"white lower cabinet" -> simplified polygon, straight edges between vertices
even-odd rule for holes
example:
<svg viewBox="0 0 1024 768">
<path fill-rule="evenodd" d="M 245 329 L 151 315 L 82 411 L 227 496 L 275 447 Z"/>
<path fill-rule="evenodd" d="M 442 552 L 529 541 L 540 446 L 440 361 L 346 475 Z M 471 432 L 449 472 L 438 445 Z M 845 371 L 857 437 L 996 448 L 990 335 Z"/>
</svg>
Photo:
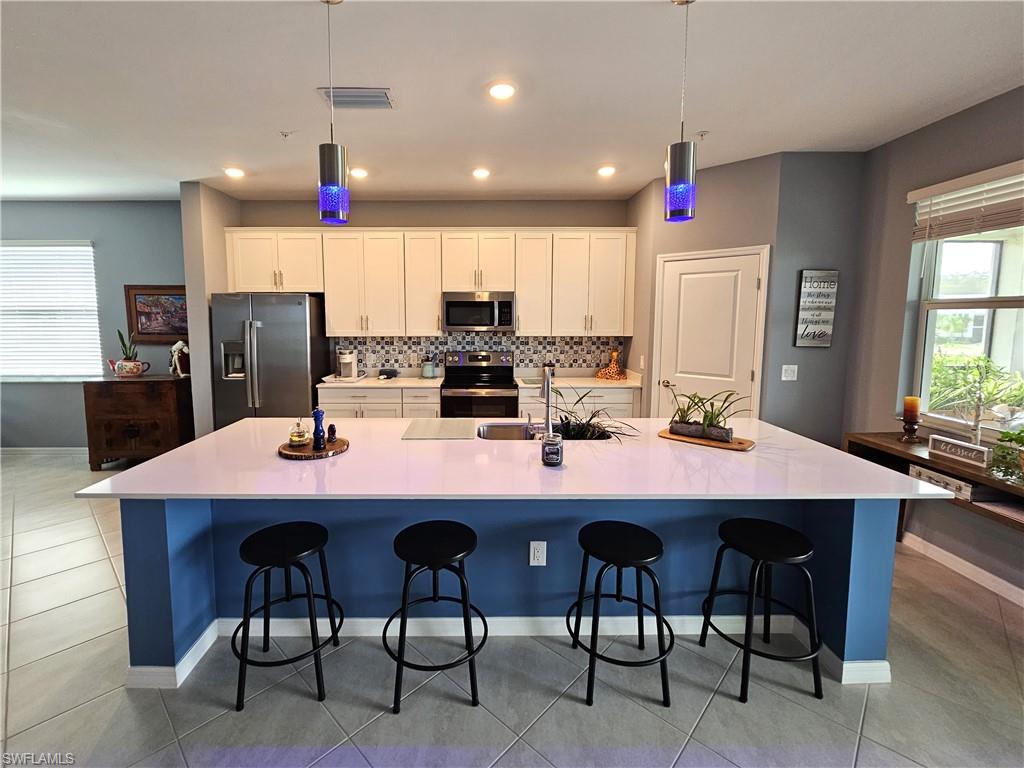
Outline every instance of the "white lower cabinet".
<svg viewBox="0 0 1024 768">
<path fill-rule="evenodd" d="M 402 405 L 397 403 L 391 404 L 383 404 L 369 403 L 360 406 L 360 418 L 400 418 L 403 416 L 402 409 Z"/>
<path fill-rule="evenodd" d="M 325 411 L 325 423 L 330 423 L 337 420 L 359 418 L 359 410 L 360 406 L 357 404 L 321 404 L 320 407 Z"/>
<path fill-rule="evenodd" d="M 403 389 L 403 417 L 408 418 L 440 418 L 440 390 L 433 388 L 428 389 L 416 388 Z"/>
<path fill-rule="evenodd" d="M 606 418 L 617 419 L 634 418 L 636 405 L 635 398 L 639 390 L 634 388 L 615 388 L 605 387 L 590 389 L 583 386 L 574 388 L 568 387 L 562 388 L 563 400 L 553 396 L 553 403 L 566 408 L 571 407 L 579 396 L 589 392 L 582 402 L 580 408 L 589 411 L 602 409 Z M 519 416 L 524 419 L 530 414 L 535 422 L 544 420 L 544 402 L 539 389 L 519 388 Z M 555 387 L 558 387 L 557 377 Z"/>
<path fill-rule="evenodd" d="M 435 404 L 403 404 L 403 417 L 408 418 L 440 418 L 440 406 Z"/>
<path fill-rule="evenodd" d="M 377 390 L 366 388 L 355 389 L 332 387 L 318 388 L 318 404 L 325 412 L 325 420 L 329 422 L 332 417 L 336 419 L 355 418 L 398 418 L 402 417 L 401 390 L 397 389 Z"/>
</svg>

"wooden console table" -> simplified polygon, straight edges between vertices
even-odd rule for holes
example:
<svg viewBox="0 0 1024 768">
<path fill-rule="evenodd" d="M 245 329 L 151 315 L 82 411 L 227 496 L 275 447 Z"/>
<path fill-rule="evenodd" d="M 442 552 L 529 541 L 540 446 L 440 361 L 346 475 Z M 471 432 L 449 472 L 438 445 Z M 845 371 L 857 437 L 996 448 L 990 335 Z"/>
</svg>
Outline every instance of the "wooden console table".
<svg viewBox="0 0 1024 768">
<path fill-rule="evenodd" d="M 191 394 L 191 379 L 164 375 L 152 375 L 129 379 L 105 378 L 83 382 L 90 469 L 100 471 L 103 463 L 117 459 L 148 459 L 193 440 L 195 435 Z"/>
<path fill-rule="evenodd" d="M 914 444 L 899 442 L 900 432 L 884 433 L 846 433 L 843 440 L 843 450 L 865 459 L 888 467 L 904 474 L 908 472 L 911 465 L 916 465 L 968 483 L 985 490 L 985 500 L 952 499 L 951 503 L 963 509 L 989 518 L 1024 532 L 1024 486 L 995 476 L 983 468 L 953 461 L 941 456 L 930 455 L 926 441 Z M 905 501 L 901 505 L 897 539 L 902 539 L 905 506 Z"/>
</svg>

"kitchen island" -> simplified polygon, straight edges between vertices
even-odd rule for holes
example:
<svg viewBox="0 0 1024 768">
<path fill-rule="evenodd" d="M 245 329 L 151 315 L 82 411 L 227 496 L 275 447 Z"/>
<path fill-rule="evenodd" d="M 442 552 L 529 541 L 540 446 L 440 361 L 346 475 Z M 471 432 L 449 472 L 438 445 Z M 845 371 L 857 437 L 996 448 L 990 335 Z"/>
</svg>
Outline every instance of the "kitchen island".
<svg viewBox="0 0 1024 768">
<path fill-rule="evenodd" d="M 776 520 L 804 531 L 816 545 L 809 568 L 814 578 L 825 669 L 844 682 L 881 682 L 890 679 L 886 652 L 896 526 L 900 498 L 948 498 L 950 493 L 757 420 L 734 419 L 735 433 L 758 443 L 746 454 L 659 439 L 663 419 L 634 419 L 637 435 L 620 441 L 567 442 L 563 467 L 545 468 L 535 441 L 402 440 L 408 419 L 345 420 L 337 422 L 338 434 L 352 443 L 346 454 L 320 461 L 285 461 L 275 454 L 291 423 L 289 419 L 246 419 L 80 491 L 77 496 L 121 499 L 132 687 L 179 685 L 218 636 L 231 634 L 238 621 L 248 567 L 237 557 L 240 541 L 261 527 L 289 520 L 314 520 L 329 528 L 328 556 L 333 590 L 347 612 L 343 634 L 377 634 L 400 600 L 402 565 L 392 551 L 393 536 L 408 524 L 427 519 L 459 519 L 477 530 L 480 545 L 466 563 L 474 602 L 485 612 L 494 634 L 561 634 L 568 605 L 575 599 L 581 554 L 575 537 L 582 524 L 599 519 L 625 519 L 651 528 L 665 541 L 666 555 L 654 568 L 662 584 L 665 612 L 678 634 L 696 633 L 718 541 L 717 526 L 727 517 L 750 516 Z M 454 616 L 411 622 L 410 633 L 461 633 L 461 619 Z M 298 601 L 274 615 L 274 633 L 302 633 Z M 719 627 L 733 632 L 741 623 L 741 605 L 723 600 L 715 604 Z M 722 587 L 745 584 L 748 565 L 738 554 L 725 562 Z M 628 604 L 612 604 L 601 627 L 636 627 Z M 547 565 L 533 568 L 527 563 L 530 541 L 547 541 Z M 791 603 L 797 588 L 780 567 L 775 592 Z M 785 616 L 772 620 L 777 631 L 786 631 Z"/>
</svg>

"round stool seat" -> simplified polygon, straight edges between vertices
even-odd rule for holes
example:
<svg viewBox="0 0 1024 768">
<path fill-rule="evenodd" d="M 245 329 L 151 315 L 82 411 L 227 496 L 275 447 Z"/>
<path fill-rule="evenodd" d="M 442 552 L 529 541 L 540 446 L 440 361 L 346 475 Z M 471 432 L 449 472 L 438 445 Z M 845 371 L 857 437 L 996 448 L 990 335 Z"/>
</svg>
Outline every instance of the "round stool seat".
<svg viewBox="0 0 1024 768">
<path fill-rule="evenodd" d="M 664 549 L 661 539 L 651 531 L 636 524 L 618 521 L 597 521 L 586 525 L 579 531 L 578 540 L 581 547 L 586 553 L 607 563 L 622 567 L 632 567 L 654 563 L 662 557 Z"/>
<path fill-rule="evenodd" d="M 247 537 L 240 545 L 239 552 L 241 559 L 249 564 L 260 567 L 283 567 L 309 556 L 323 549 L 328 541 L 328 531 L 324 526 L 311 522 L 287 522 L 263 528 Z"/>
<path fill-rule="evenodd" d="M 771 563 L 798 564 L 811 558 L 813 554 L 813 544 L 803 533 L 787 526 L 768 520 L 752 518 L 734 518 L 724 521 L 719 527 L 719 535 L 724 544 L 746 555 L 752 559 Z"/>
<path fill-rule="evenodd" d="M 394 541 L 394 550 L 396 555 L 405 562 L 426 566 L 434 571 L 465 559 L 474 551 L 477 545 L 477 537 L 474 530 L 458 521 L 423 521 L 399 531 Z"/>
</svg>

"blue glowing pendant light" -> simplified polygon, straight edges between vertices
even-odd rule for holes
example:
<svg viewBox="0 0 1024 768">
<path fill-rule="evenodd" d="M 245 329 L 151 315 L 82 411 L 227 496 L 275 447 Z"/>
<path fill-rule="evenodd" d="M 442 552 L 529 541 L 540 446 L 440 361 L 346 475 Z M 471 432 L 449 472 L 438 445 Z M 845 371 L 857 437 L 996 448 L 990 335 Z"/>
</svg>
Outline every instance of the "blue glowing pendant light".
<svg viewBox="0 0 1024 768">
<path fill-rule="evenodd" d="M 695 0 L 672 0 L 673 4 L 685 6 L 683 50 L 683 71 L 680 118 L 680 141 L 669 145 L 665 164 L 666 175 L 665 184 L 665 207 L 664 220 L 668 222 L 682 222 L 692 220 L 695 215 L 696 184 L 695 180 L 696 168 L 695 146 L 693 142 L 684 140 L 685 116 L 686 60 L 687 53 L 689 5 Z"/>
<path fill-rule="evenodd" d="M 350 197 L 348 185 L 347 149 L 342 145 L 334 143 L 334 119 L 333 76 L 330 13 L 331 6 L 338 4 L 343 0 L 321 0 L 327 7 L 327 17 L 329 76 L 329 95 L 331 114 L 330 143 L 319 144 L 319 180 L 318 184 L 319 218 L 322 223 L 334 225 L 343 225 L 349 223 Z"/>
</svg>

